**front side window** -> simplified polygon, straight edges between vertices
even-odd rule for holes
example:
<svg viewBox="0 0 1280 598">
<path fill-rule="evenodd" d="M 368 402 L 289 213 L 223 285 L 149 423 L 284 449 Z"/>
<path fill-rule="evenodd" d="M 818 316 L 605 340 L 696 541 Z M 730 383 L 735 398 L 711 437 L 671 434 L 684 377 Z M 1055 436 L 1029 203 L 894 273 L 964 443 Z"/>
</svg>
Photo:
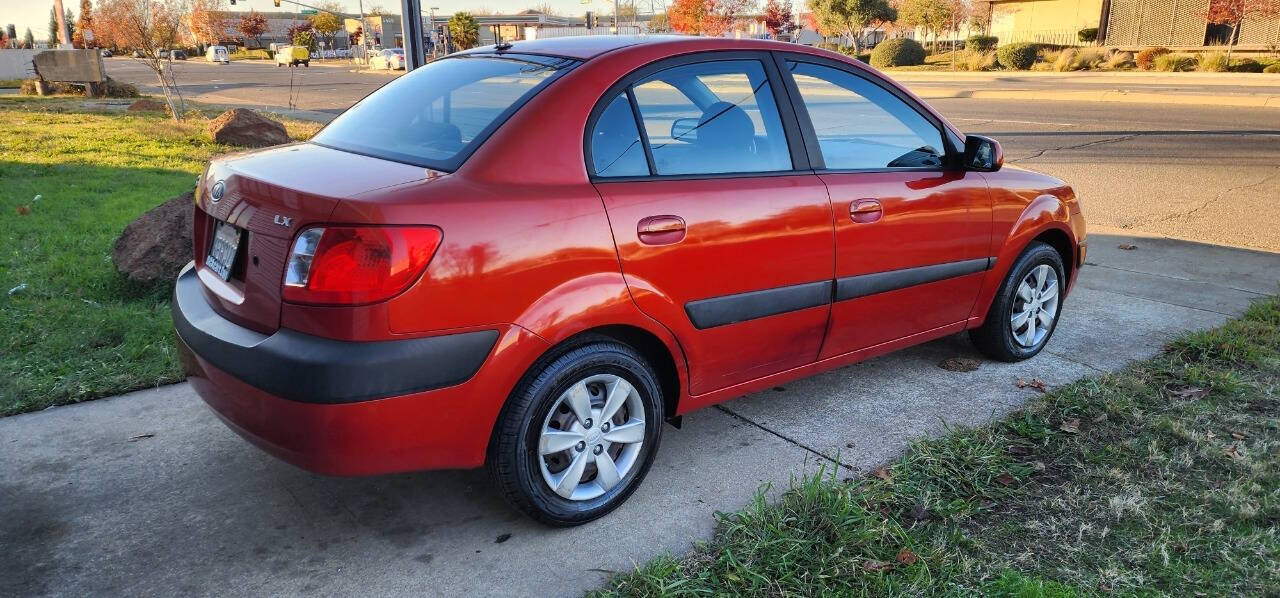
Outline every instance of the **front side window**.
<svg viewBox="0 0 1280 598">
<path fill-rule="evenodd" d="M 853 169 L 940 168 L 943 164 L 945 151 L 941 134 L 937 127 L 909 105 L 885 89 L 861 77 L 835 68 L 803 62 L 787 61 L 788 66 L 812 123 L 826 168 L 836 170 Z"/>
<path fill-rule="evenodd" d="M 570 59 L 508 54 L 500 56 L 461 56 L 432 62 L 384 86 L 342 114 L 313 138 L 315 143 L 333 148 L 445 171 L 453 171 L 512 112 L 563 72 L 578 63 Z"/>
<path fill-rule="evenodd" d="M 633 90 L 658 175 L 677 175 L 787 171 L 793 168 L 784 130 L 769 82 L 761 63 L 755 60 L 726 60 L 691 64 L 663 70 L 637 83 Z"/>
</svg>

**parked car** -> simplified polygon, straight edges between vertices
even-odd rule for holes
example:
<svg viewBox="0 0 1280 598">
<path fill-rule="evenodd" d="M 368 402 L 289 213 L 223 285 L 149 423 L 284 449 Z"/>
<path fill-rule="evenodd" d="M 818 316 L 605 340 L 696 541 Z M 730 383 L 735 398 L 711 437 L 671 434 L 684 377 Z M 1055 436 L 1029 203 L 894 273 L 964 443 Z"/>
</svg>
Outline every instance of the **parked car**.
<svg viewBox="0 0 1280 598">
<path fill-rule="evenodd" d="M 405 61 L 404 50 L 400 48 L 380 50 L 370 58 L 370 68 L 375 69 L 400 70 L 405 68 Z"/>
<path fill-rule="evenodd" d="M 101 57 L 106 58 L 112 57 L 113 53 L 108 49 L 102 49 L 100 52 Z"/>
<path fill-rule="evenodd" d="M 309 68 L 310 55 L 308 49 L 304 46 L 286 46 L 278 46 L 275 50 L 275 62 L 278 67 L 286 65 L 292 67 L 300 64 Z"/>
<path fill-rule="evenodd" d="M 207 48 L 205 57 L 207 61 L 217 63 L 229 64 L 229 52 L 225 46 L 211 46 Z"/>
<path fill-rule="evenodd" d="M 187 55 L 184 50 L 175 49 L 170 52 L 171 59 L 176 60 L 187 60 Z"/>
<path fill-rule="evenodd" d="M 136 49 L 131 53 L 132 57 L 137 58 L 145 58 L 145 53 L 140 49 Z"/>
<path fill-rule="evenodd" d="M 1086 254 L 1085 221 L 1072 188 L 1052 177 L 1004 165 L 999 142 L 963 132 L 893 80 L 849 57 L 811 47 L 763 40 L 604 36 L 522 41 L 470 50 L 432 62 L 378 89 L 305 142 L 213 159 L 198 183 L 193 236 L 195 259 L 178 277 L 171 309 L 191 386 L 232 429 L 266 451 L 307 470 L 332 475 L 367 475 L 430 469 L 487 467 L 498 491 L 522 512 L 549 525 L 576 525 L 603 515 L 625 501 L 649 471 L 666 423 L 715 403 L 966 330 L 979 350 L 1000 362 L 1031 359 L 1049 343 Z"/>
</svg>

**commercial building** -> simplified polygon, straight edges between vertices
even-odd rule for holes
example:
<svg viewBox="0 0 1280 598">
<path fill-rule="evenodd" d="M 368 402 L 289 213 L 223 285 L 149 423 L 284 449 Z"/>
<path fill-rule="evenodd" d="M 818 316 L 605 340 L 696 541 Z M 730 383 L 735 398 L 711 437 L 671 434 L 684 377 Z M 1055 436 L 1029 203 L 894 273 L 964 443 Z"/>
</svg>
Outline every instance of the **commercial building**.
<svg viewBox="0 0 1280 598">
<path fill-rule="evenodd" d="M 1155 46 L 1190 49 L 1229 44 L 1232 27 L 1207 24 L 1203 16 L 1211 0 L 976 0 L 974 9 L 989 19 L 990 34 L 999 37 L 1001 42 L 1034 42 L 1066 45 L 1079 44 L 1078 33 L 1081 29 L 1098 28 L 1098 40 L 1105 45 L 1132 48 Z M 1254 17 L 1243 20 L 1234 44 L 1241 50 L 1270 50 L 1280 46 L 1280 17 L 1261 18 Z"/>
</svg>

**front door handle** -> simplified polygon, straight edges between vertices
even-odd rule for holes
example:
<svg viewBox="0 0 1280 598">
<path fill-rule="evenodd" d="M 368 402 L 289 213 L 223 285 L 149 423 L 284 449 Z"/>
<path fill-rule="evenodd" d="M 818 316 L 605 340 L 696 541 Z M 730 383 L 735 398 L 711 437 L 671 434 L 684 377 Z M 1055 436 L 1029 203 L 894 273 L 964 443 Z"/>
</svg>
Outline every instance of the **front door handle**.
<svg viewBox="0 0 1280 598">
<path fill-rule="evenodd" d="M 870 223 L 875 222 L 881 219 L 883 215 L 883 208 L 881 204 L 877 199 L 855 199 L 850 205 L 850 216 L 854 223 Z"/>
<path fill-rule="evenodd" d="M 683 240 L 686 234 L 686 223 L 681 217 L 673 215 L 662 215 L 643 218 L 638 224 L 637 231 L 639 241 L 647 245 L 664 245 L 677 243 Z"/>
</svg>

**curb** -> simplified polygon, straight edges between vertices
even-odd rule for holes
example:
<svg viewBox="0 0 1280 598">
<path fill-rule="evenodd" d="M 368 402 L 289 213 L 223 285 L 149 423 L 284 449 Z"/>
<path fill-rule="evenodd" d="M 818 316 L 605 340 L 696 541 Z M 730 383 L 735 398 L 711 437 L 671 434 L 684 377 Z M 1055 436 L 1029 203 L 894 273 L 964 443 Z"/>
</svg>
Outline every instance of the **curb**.
<svg viewBox="0 0 1280 598">
<path fill-rule="evenodd" d="M 912 91 L 924 99 L 1010 99 L 1052 101 L 1072 101 L 1222 106 L 1265 108 L 1280 108 L 1280 95 L 1195 95 L 1146 92 L 1131 92 L 1119 90 L 1093 91 L 1070 91 L 1050 92 L 1011 90 L 972 90 L 968 89 L 942 90 L 926 88 Z"/>
</svg>

